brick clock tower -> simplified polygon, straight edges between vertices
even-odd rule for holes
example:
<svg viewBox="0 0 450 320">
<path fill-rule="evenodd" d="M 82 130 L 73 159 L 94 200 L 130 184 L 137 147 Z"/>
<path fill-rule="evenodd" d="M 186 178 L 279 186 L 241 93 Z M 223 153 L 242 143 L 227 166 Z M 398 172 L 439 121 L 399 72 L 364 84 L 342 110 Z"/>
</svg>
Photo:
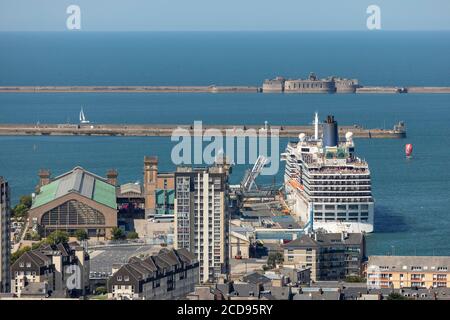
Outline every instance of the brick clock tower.
<svg viewBox="0 0 450 320">
<path fill-rule="evenodd" d="M 158 170 L 158 158 L 155 156 L 144 156 L 144 184 L 145 206 L 145 210 L 146 216 L 155 214 L 156 204 L 156 193 Z"/>
</svg>

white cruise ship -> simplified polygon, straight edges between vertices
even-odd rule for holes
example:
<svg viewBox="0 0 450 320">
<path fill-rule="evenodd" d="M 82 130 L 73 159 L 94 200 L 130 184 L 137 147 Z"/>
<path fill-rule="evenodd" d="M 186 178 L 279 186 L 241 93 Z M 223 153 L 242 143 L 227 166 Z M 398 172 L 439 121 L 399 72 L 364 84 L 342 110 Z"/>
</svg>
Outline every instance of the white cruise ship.
<svg viewBox="0 0 450 320">
<path fill-rule="evenodd" d="M 289 142 L 286 152 L 282 154 L 282 159 L 286 161 L 285 174 L 285 189 L 288 203 L 292 210 L 292 214 L 297 216 L 304 223 L 312 222 L 314 229 L 323 229 L 329 232 L 373 232 L 374 212 L 374 200 L 372 196 L 370 171 L 367 162 L 357 157 L 356 158 L 352 132 L 346 132 L 345 141 L 339 142 L 338 126 L 333 116 L 328 116 L 325 122 L 321 124 L 322 138 L 319 138 L 319 122 L 317 112 L 315 118 L 315 132 L 313 137 L 308 137 L 304 134 L 299 134 L 299 142 Z"/>
</svg>

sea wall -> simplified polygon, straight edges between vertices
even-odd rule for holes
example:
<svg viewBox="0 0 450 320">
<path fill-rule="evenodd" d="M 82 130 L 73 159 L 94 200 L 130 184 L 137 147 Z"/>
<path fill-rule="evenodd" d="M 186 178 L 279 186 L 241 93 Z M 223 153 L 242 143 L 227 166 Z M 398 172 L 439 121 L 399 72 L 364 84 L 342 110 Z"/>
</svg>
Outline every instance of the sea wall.
<svg viewBox="0 0 450 320">
<path fill-rule="evenodd" d="M 14 136 L 33 135 L 40 136 L 44 135 L 59 136 L 73 135 L 112 136 L 171 136 L 175 129 L 184 129 L 183 132 L 190 135 L 205 134 L 205 130 L 213 128 L 220 130 L 223 135 L 242 136 L 254 136 L 264 132 L 260 130 L 267 130 L 267 135 L 271 134 L 271 129 L 276 129 L 280 137 L 292 137 L 297 138 L 300 133 L 304 133 L 310 136 L 314 134 L 314 129 L 310 126 L 291 126 L 271 125 L 265 128 L 260 125 L 204 125 L 200 131 L 194 131 L 193 125 L 161 124 L 138 125 L 128 124 L 53 124 L 0 124 L 0 136 Z M 367 129 L 357 125 L 351 126 L 339 126 L 339 136 L 344 137 L 346 132 L 351 131 L 356 138 L 404 138 L 407 131 L 401 130 Z"/>
</svg>

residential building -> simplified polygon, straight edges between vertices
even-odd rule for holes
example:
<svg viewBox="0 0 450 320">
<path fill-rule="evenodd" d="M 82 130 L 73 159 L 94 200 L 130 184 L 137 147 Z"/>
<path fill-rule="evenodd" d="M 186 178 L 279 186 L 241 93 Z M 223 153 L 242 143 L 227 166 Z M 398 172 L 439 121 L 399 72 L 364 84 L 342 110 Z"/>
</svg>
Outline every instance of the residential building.
<svg viewBox="0 0 450 320">
<path fill-rule="evenodd" d="M 362 273 L 362 264 L 365 258 L 365 238 L 364 234 L 358 233 L 349 233 L 345 232 L 339 233 L 328 233 L 316 232 L 310 235 L 306 234 L 295 240 L 288 243 L 283 246 L 284 254 L 284 265 L 292 265 L 299 268 L 311 268 L 311 280 L 315 281 L 324 280 L 339 280 L 353 275 L 360 276 Z"/>
<path fill-rule="evenodd" d="M 370 288 L 393 288 L 397 289 L 404 288 L 450 288 L 450 256 L 369 256 L 367 264 L 367 286 Z"/>
<path fill-rule="evenodd" d="M 310 284 L 311 276 L 311 269 L 309 268 L 296 268 L 292 266 L 288 265 L 286 265 L 279 269 L 280 273 L 287 277 L 290 281 L 291 284 L 295 286 L 298 285 L 308 285 Z"/>
<path fill-rule="evenodd" d="M 175 173 L 175 214 L 174 237 L 174 247 L 178 249 L 185 248 L 194 253 L 199 261 L 200 265 L 200 283 L 214 282 L 219 278 L 227 277 L 229 273 L 229 229 L 228 190 L 229 165 L 224 163 L 205 168 L 178 167 Z"/>
<path fill-rule="evenodd" d="M 310 287 L 301 287 L 292 289 L 293 293 L 293 300 L 307 301 L 312 300 L 343 300 L 343 296 L 340 288 L 332 288 Z"/>
<path fill-rule="evenodd" d="M 51 245 L 45 244 L 37 249 L 25 252 L 11 265 L 11 274 L 12 292 L 18 297 L 38 293 L 42 295 L 55 297 L 82 296 L 88 291 L 89 285 L 89 277 L 90 265 L 89 256 L 84 248 L 77 243 L 64 244 L 60 243 L 56 245 Z M 42 292 L 43 288 L 45 288 L 46 292 Z"/>
<path fill-rule="evenodd" d="M 158 170 L 158 158 L 154 156 L 144 156 L 144 182 L 143 186 L 144 190 L 145 206 L 146 218 L 152 217 L 164 219 L 165 218 L 173 218 L 174 212 L 174 173 L 160 172 Z"/>
<path fill-rule="evenodd" d="M 227 300 L 292 300 L 292 293 L 291 286 L 286 286 L 285 284 L 284 277 L 280 275 L 276 276 L 273 274 L 267 274 L 263 275 L 255 272 L 250 274 L 237 281 L 231 281 L 221 284 L 216 284 L 216 291 L 220 292 L 222 297 Z"/>
<path fill-rule="evenodd" d="M 215 288 L 214 288 L 209 285 L 196 285 L 193 292 L 192 292 L 187 295 L 186 296 L 187 300 L 219 300 L 220 296 L 218 296 L 215 292 Z"/>
<path fill-rule="evenodd" d="M 41 233 L 45 236 L 56 230 L 61 230 L 66 231 L 72 234 L 78 229 L 85 229 L 89 236 L 101 236 L 110 237 L 110 233 L 112 228 L 117 226 L 117 215 L 116 186 L 109 181 L 80 167 L 75 167 L 74 169 L 52 179 L 48 170 L 41 170 L 39 174 L 40 178 L 37 193 L 33 198 L 32 208 L 29 211 L 29 218 L 32 223 L 38 225 Z"/>
<path fill-rule="evenodd" d="M 199 272 L 198 273 L 199 264 L 195 256 L 185 249 L 176 250 L 162 249 L 158 254 L 142 259 L 135 257 L 131 258 L 128 263 L 119 268 L 108 280 L 108 296 L 111 299 L 124 300 L 162 300 L 183 298 L 189 293 L 195 291 L 195 286 L 198 282 Z"/>
<path fill-rule="evenodd" d="M 10 191 L 8 183 L 4 178 L 0 176 L 0 293 L 6 293 L 10 292 L 10 255 L 11 251 L 10 234 L 10 221 L 11 217 L 10 206 Z"/>
</svg>

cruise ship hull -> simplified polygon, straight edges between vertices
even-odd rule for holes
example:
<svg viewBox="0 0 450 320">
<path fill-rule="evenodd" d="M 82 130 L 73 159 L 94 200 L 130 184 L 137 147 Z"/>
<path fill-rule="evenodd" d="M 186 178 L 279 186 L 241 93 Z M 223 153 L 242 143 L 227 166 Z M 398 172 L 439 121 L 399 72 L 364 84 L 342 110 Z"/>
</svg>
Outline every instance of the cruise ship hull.
<svg viewBox="0 0 450 320">
<path fill-rule="evenodd" d="M 333 233 L 337 233 L 345 231 L 352 233 L 372 233 L 374 229 L 373 219 L 374 215 L 374 204 L 369 202 L 367 212 L 367 222 L 357 221 L 350 221 L 347 219 L 352 219 L 350 215 L 354 213 L 357 217 L 361 215 L 361 210 L 359 209 L 352 211 L 345 211 L 346 215 L 345 221 L 339 221 L 337 217 L 338 213 L 336 210 L 330 210 L 323 212 L 321 217 L 315 215 L 313 210 L 313 225 L 315 230 L 321 229 L 327 232 Z M 327 204 L 323 203 L 312 203 L 303 198 L 301 191 L 296 190 L 286 184 L 285 190 L 288 203 L 290 203 L 291 210 L 291 214 L 298 218 L 304 225 L 308 224 L 311 220 L 311 212 L 310 207 L 315 205 L 324 206 Z M 325 220 L 327 214 L 333 217 L 328 221 Z M 352 205 L 359 205 L 355 203 L 348 203 L 347 206 Z"/>
</svg>

